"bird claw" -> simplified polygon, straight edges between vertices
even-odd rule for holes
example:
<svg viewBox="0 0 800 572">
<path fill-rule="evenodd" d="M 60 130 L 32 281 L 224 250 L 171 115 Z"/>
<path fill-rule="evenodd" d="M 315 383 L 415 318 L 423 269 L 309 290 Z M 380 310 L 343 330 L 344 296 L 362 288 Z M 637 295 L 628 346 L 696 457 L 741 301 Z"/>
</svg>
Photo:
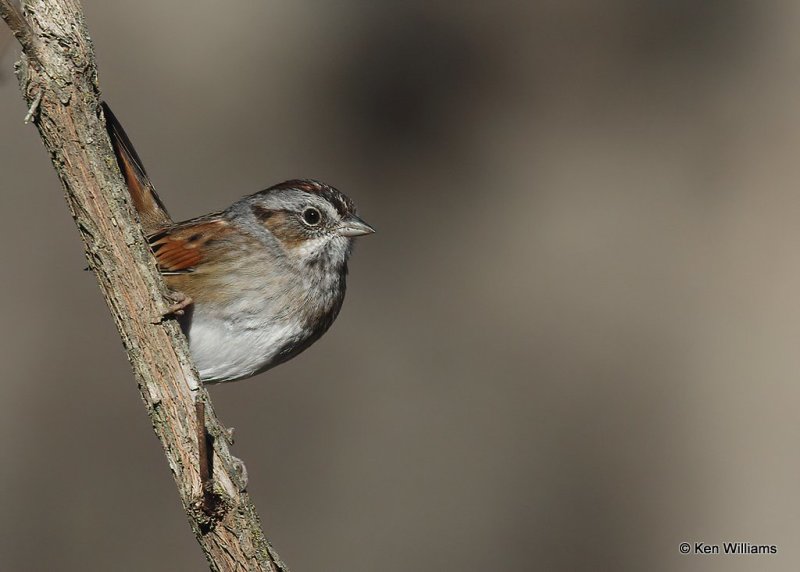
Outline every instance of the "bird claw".
<svg viewBox="0 0 800 572">
<path fill-rule="evenodd" d="M 184 315 L 186 308 L 193 304 L 193 299 L 185 293 L 178 291 L 170 291 L 166 297 L 173 302 L 170 306 L 151 323 L 155 324 L 159 324 L 169 317 L 180 316 Z"/>
</svg>

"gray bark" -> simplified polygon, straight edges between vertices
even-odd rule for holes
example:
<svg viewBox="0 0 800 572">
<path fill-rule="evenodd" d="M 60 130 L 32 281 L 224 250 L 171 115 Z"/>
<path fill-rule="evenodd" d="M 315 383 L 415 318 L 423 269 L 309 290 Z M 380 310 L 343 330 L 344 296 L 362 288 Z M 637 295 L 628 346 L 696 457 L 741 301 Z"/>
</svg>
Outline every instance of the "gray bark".
<svg viewBox="0 0 800 572">
<path fill-rule="evenodd" d="M 166 291 L 131 205 L 103 124 L 93 50 L 79 0 L 29 0 L 22 15 L 9 0 L 0 0 L 0 14 L 23 46 L 23 56 L 16 69 L 24 99 L 32 106 L 30 116 L 34 121 L 63 186 L 67 202 L 85 246 L 89 267 L 94 271 L 124 345 L 146 408 L 173 474 L 188 520 L 213 570 L 283 571 L 287 570 L 266 540 L 256 511 L 243 487 L 228 448 L 228 435 L 215 416 L 209 397 L 198 381 L 183 334 L 174 321 L 154 319 L 166 310 Z M 201 469 L 212 472 L 212 481 L 202 482 L 199 452 L 205 445 L 199 437 L 207 434 L 214 461 Z M 205 428 L 197 421 L 201 410 L 205 409 Z M 196 401 L 206 404 L 196 410 Z"/>
</svg>

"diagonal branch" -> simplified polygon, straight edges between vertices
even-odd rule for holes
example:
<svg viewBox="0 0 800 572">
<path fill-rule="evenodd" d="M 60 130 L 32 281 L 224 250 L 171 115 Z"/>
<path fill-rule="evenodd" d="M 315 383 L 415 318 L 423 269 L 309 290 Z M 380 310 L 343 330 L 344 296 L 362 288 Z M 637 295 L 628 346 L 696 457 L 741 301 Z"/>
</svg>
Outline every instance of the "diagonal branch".
<svg viewBox="0 0 800 572">
<path fill-rule="evenodd" d="M 0 0 L 0 14 L 23 47 L 23 58 L 16 68 L 21 88 L 64 189 L 67 202 L 84 243 L 87 259 L 95 274 L 122 339 L 150 419 L 162 445 L 190 524 L 213 570 L 287 571 L 265 538 L 256 510 L 244 490 L 229 450 L 227 433 L 217 420 L 207 394 L 197 380 L 184 336 L 174 321 L 154 323 L 153 317 L 165 312 L 165 288 L 131 206 L 103 123 L 93 50 L 79 0 L 29 0 L 22 13 L 8 0 Z"/>
</svg>

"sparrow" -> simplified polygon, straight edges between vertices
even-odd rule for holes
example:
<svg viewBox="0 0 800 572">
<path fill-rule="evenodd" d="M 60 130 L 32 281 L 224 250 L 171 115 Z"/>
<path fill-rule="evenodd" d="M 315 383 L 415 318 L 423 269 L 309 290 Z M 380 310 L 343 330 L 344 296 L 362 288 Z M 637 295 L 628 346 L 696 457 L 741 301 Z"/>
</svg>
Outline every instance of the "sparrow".
<svg viewBox="0 0 800 572">
<path fill-rule="evenodd" d="M 107 104 L 102 104 L 106 125 L 118 163 L 161 274 L 169 287 L 182 302 L 176 307 L 176 316 L 189 342 L 190 351 L 202 382 L 210 384 L 239 380 L 261 373 L 294 357 L 314 343 L 330 328 L 340 311 L 345 296 L 347 271 L 354 238 L 376 231 L 357 216 L 354 201 L 330 185 L 307 179 L 289 180 L 240 199 L 225 210 L 176 223 L 171 218 L 153 186 L 133 145 Z"/>
</svg>

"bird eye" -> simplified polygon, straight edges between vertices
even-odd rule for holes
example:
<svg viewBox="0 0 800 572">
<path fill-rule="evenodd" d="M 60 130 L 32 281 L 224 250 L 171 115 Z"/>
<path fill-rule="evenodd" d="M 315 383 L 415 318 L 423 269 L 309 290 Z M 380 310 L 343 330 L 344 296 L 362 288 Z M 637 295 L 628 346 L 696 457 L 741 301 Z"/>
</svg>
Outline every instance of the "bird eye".
<svg viewBox="0 0 800 572">
<path fill-rule="evenodd" d="M 313 207 L 309 207 L 303 211 L 302 216 L 304 222 L 310 226 L 315 226 L 319 224 L 321 220 L 321 215 L 320 211 Z"/>
</svg>

